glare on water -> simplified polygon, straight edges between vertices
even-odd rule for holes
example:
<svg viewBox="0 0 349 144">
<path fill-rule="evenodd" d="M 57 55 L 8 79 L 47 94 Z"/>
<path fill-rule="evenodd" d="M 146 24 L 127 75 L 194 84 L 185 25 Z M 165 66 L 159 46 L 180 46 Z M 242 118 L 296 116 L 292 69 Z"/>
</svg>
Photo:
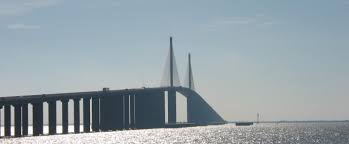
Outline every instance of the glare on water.
<svg viewBox="0 0 349 144">
<path fill-rule="evenodd" d="M 238 127 L 232 124 L 221 125 L 184 128 L 170 129 L 156 129 L 134 130 L 130 130 L 107 132 L 84 133 L 80 134 L 57 135 L 51 136 L 25 137 L 19 138 L 6 138 L 0 139 L 0 143 L 97 143 L 175 143 L 269 143 L 285 143 L 294 144 L 298 143 L 305 144 L 313 143 L 322 144 L 328 144 L 332 143 L 339 144 L 345 144 L 349 143 L 349 123 L 341 122 L 331 123 L 295 123 L 291 124 L 283 123 L 278 124 L 274 123 L 266 124 L 260 124 L 244 127 Z M 69 127 L 71 132 L 73 127 Z"/>
</svg>

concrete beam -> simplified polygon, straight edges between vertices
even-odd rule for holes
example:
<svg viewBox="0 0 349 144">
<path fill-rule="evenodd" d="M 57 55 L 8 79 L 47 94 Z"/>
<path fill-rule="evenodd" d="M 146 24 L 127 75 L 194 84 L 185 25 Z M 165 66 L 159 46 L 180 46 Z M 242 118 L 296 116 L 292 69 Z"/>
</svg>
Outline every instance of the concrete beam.
<svg viewBox="0 0 349 144">
<path fill-rule="evenodd" d="M 16 104 L 20 104 L 24 102 L 36 103 L 44 101 L 50 101 L 55 100 L 57 101 L 63 99 L 61 98 L 70 99 L 79 99 L 83 98 L 87 96 L 93 96 L 98 95 L 102 92 L 100 91 L 90 91 L 86 92 L 82 92 L 66 93 L 46 94 L 32 95 L 28 95 L 8 96 L 4 96 L 0 99 L 0 103 L 4 104 L 4 105 L 8 104 L 11 105 Z M 135 89 L 128 89 L 114 90 L 110 90 L 107 92 L 114 94 L 132 93 L 136 93 L 145 89 L 143 88 L 139 88 Z M 160 87 L 156 88 L 146 88 L 147 90 L 152 91 L 168 91 L 166 90 L 170 87 Z M 170 89 L 177 89 L 182 87 L 173 87 Z"/>
</svg>

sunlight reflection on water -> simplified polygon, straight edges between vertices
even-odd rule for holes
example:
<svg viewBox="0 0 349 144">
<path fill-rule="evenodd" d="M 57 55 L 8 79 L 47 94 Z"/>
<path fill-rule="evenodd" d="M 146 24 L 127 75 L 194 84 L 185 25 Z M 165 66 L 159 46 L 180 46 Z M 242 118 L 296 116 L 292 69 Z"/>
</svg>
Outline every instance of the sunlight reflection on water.
<svg viewBox="0 0 349 144">
<path fill-rule="evenodd" d="M 60 135 L 32 137 L 14 138 L 1 139 L 0 143 L 96 143 L 94 144 L 103 143 L 291 143 L 289 144 L 298 143 L 319 143 L 324 144 L 331 143 L 342 144 L 349 143 L 349 123 L 299 123 L 295 124 L 261 124 L 245 127 L 236 127 L 235 125 L 231 124 L 215 126 L 197 127 L 172 129 L 158 129 L 136 130 L 131 130 L 108 132 Z"/>
</svg>

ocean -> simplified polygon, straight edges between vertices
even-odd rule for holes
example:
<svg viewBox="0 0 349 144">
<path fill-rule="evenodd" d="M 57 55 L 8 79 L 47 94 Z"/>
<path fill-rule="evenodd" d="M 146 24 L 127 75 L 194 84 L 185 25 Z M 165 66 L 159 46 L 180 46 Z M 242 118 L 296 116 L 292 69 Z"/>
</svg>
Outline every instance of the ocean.
<svg viewBox="0 0 349 144">
<path fill-rule="evenodd" d="M 0 143 L 22 143 L 26 144 L 35 143 L 41 143 L 58 144 L 62 143 L 66 144 L 73 143 L 86 143 L 90 144 L 109 143 L 152 143 L 156 144 L 161 143 L 176 143 L 205 144 L 226 143 L 249 144 L 329 144 L 349 144 L 349 122 L 321 122 L 317 123 L 271 123 L 257 124 L 250 126 L 236 126 L 233 124 L 218 125 L 210 126 L 203 126 L 183 128 L 152 129 L 136 130 L 129 130 L 105 132 L 99 132 L 75 134 L 59 135 L 47 136 L 12 138 L 1 138 Z M 74 127 L 70 127 L 71 130 Z"/>
</svg>

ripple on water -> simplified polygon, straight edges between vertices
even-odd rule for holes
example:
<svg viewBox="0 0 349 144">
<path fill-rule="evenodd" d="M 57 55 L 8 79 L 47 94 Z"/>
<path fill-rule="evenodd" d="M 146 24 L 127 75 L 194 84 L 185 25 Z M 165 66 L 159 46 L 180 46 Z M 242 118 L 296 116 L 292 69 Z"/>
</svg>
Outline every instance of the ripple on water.
<svg viewBox="0 0 349 144">
<path fill-rule="evenodd" d="M 23 143 L 27 144 L 34 143 L 89 143 L 93 144 L 106 143 L 195 143 L 242 143 L 258 143 L 262 144 L 267 143 L 273 143 L 306 144 L 310 143 L 323 144 L 333 143 L 340 144 L 345 144 L 349 143 L 349 123 L 297 123 L 293 124 L 261 124 L 245 127 L 237 127 L 231 124 L 215 126 L 196 127 L 172 129 L 158 129 L 136 130 L 90 133 L 79 134 L 59 135 L 49 136 L 29 137 L 2 139 L 0 139 L 0 143 Z"/>
</svg>

